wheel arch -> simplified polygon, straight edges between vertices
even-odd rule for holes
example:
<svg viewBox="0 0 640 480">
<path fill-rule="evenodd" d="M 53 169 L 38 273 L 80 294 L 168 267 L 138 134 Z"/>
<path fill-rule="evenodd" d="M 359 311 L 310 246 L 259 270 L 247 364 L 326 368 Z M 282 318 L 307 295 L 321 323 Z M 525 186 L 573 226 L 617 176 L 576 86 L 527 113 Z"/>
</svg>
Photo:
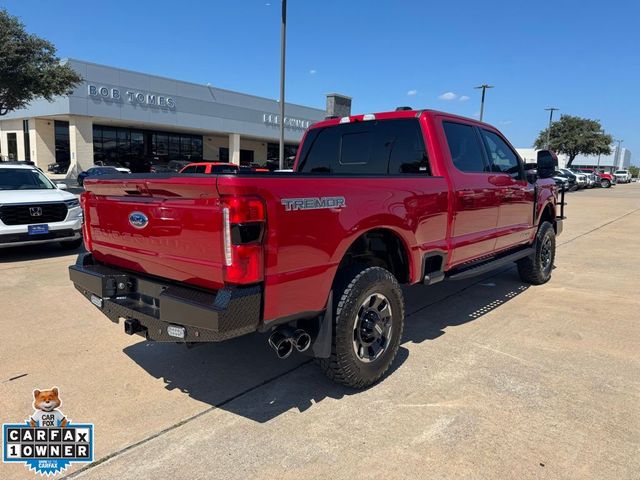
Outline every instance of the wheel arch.
<svg viewBox="0 0 640 480">
<path fill-rule="evenodd" d="M 376 266 L 385 268 L 391 272 L 401 284 L 411 283 L 416 266 L 414 264 L 408 243 L 398 231 L 388 227 L 375 227 L 362 232 L 352 240 L 342 255 L 336 271 L 334 282 L 342 272 L 357 264 L 367 267 Z"/>
</svg>

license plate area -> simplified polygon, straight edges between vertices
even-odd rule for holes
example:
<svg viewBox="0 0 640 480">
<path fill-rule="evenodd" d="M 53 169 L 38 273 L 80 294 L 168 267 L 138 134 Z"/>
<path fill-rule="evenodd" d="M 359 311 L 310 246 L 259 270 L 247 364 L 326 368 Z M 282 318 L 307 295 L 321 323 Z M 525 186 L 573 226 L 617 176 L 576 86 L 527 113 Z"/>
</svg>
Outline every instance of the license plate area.
<svg viewBox="0 0 640 480">
<path fill-rule="evenodd" d="M 45 234 L 49 233 L 49 228 L 48 224 L 37 224 L 35 225 L 28 225 L 28 234 L 31 235 L 38 235 Z"/>
<path fill-rule="evenodd" d="M 95 295 L 91 295 L 91 297 L 90 299 L 92 304 L 93 304 L 99 308 L 102 309 L 103 305 L 103 299 Z"/>
</svg>

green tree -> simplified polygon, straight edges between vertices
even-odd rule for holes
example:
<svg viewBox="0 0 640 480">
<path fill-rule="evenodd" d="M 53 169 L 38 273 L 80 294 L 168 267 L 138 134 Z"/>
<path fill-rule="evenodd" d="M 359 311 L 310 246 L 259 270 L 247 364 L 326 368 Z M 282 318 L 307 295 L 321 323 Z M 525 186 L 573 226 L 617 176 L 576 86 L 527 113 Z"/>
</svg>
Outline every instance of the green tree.
<svg viewBox="0 0 640 480">
<path fill-rule="evenodd" d="M 547 139 L 548 129 L 541 130 L 533 146 L 538 149 L 549 149 L 569 156 L 567 167 L 571 166 L 576 155 L 597 155 L 602 154 L 606 155 L 611 153 L 611 145 L 613 138 L 603 131 L 599 121 L 568 115 L 562 115 L 559 121 L 552 123 L 549 136 L 549 143 L 547 147 Z"/>
<path fill-rule="evenodd" d="M 630 166 L 628 169 L 633 178 L 638 178 L 640 174 L 640 168 L 636 166 Z"/>
<path fill-rule="evenodd" d="M 82 77 L 68 65 L 60 63 L 60 59 L 56 55 L 56 49 L 52 43 L 35 35 L 27 33 L 23 24 L 18 18 L 9 14 L 6 10 L 2 9 L 0 13 L 0 116 L 5 115 L 11 111 L 25 107 L 35 98 L 42 97 L 50 101 L 57 95 L 68 95 L 70 91 L 82 81 Z"/>
</svg>

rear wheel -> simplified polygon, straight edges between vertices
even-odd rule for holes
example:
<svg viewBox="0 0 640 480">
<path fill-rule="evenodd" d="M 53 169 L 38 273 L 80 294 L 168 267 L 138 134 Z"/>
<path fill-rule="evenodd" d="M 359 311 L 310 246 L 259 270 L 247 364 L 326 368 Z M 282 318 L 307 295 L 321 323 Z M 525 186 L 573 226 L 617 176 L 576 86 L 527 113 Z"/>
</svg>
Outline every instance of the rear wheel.
<svg viewBox="0 0 640 480">
<path fill-rule="evenodd" d="M 338 300 L 334 315 L 331 355 L 328 359 L 318 359 L 317 363 L 331 380 L 353 388 L 364 388 L 374 383 L 382 377 L 393 362 L 400 344 L 404 323 L 404 302 L 402 292 L 396 279 L 389 271 L 380 267 L 371 267 L 344 275 L 335 291 Z"/>
<path fill-rule="evenodd" d="M 520 276 L 523 281 L 536 285 L 544 284 L 550 279 L 555 258 L 556 244 L 556 239 L 555 232 L 551 223 L 545 221 L 540 226 L 536 238 L 536 250 L 534 254 L 528 257 L 522 259 L 517 262 L 518 271 Z"/>
</svg>

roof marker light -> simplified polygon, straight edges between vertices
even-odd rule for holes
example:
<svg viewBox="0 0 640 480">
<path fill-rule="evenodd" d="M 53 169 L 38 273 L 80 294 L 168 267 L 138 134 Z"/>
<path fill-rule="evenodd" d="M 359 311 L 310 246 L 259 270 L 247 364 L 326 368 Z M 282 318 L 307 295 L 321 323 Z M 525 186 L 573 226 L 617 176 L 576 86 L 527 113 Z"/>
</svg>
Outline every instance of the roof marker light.
<svg viewBox="0 0 640 480">
<path fill-rule="evenodd" d="M 339 123 L 341 124 L 346 123 L 350 123 L 350 117 L 348 116 L 347 116 L 340 118 L 340 119 Z"/>
<path fill-rule="evenodd" d="M 376 118 L 374 114 L 366 114 L 364 115 L 363 116 L 363 121 L 366 121 L 375 120 Z"/>
</svg>

